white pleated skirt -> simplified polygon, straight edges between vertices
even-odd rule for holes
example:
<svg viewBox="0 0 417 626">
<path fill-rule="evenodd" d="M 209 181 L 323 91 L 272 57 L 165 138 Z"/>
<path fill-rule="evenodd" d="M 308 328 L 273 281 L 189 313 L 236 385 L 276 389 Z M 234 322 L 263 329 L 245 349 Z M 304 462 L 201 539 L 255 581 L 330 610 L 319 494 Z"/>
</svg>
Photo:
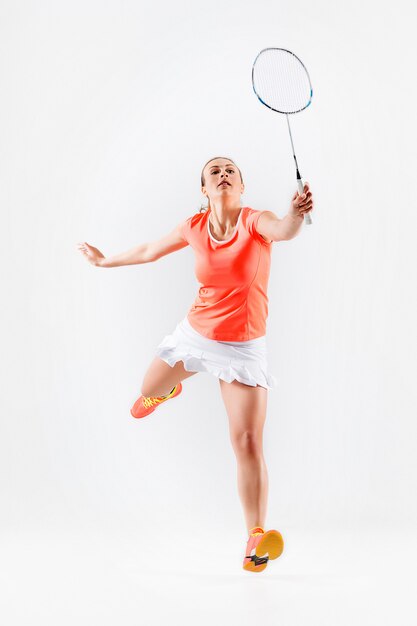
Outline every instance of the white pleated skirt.
<svg viewBox="0 0 417 626">
<path fill-rule="evenodd" d="M 177 361 L 183 361 L 185 370 L 196 372 L 207 372 L 229 383 L 235 380 L 250 386 L 261 386 L 270 390 L 277 386 L 277 380 L 268 370 L 266 336 L 243 342 L 229 342 L 214 340 L 206 337 L 195 331 L 186 317 L 178 323 L 173 333 L 167 335 L 157 347 L 156 355 L 173 367 Z"/>
</svg>

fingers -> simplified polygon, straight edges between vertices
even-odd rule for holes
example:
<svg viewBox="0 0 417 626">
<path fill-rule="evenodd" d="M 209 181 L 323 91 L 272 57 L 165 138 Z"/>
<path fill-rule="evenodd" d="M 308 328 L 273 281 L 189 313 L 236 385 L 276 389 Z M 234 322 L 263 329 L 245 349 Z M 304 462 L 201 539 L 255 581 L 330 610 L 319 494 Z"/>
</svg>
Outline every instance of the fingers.
<svg viewBox="0 0 417 626">
<path fill-rule="evenodd" d="M 311 195 L 310 188 L 310 187 L 308 182 L 306 182 L 305 184 L 304 182 L 303 194 L 298 194 L 303 197 L 305 197 L 309 192 Z"/>
<path fill-rule="evenodd" d="M 309 203 L 300 207 L 298 207 L 298 211 L 302 216 L 304 213 L 311 212 L 309 211 L 313 210 L 313 203 Z"/>
<path fill-rule="evenodd" d="M 314 203 L 311 191 L 307 182 L 304 185 L 304 193 L 298 196 L 297 208 L 301 214 L 307 213 L 312 210 Z"/>
<path fill-rule="evenodd" d="M 312 202 L 312 194 L 309 190 L 307 193 L 303 193 L 303 194 L 299 196 L 298 205 L 299 206 L 303 206 L 309 203 L 310 202 Z"/>
<path fill-rule="evenodd" d="M 87 254 L 90 252 L 91 248 L 91 246 L 85 242 L 83 243 L 81 243 L 77 244 L 78 249 L 82 252 Z"/>
<path fill-rule="evenodd" d="M 301 196 L 306 195 L 310 190 L 310 186 L 308 182 L 305 182 L 303 186 L 303 192 L 301 195 L 298 190 L 295 195 L 299 194 L 297 195 Z"/>
<path fill-rule="evenodd" d="M 300 203 L 306 199 L 310 198 L 312 195 L 310 189 L 309 183 L 305 181 L 304 186 L 304 193 L 300 195 L 298 191 L 296 191 L 292 199 L 293 202 L 299 198 L 299 203 Z"/>
<path fill-rule="evenodd" d="M 80 252 L 89 260 L 90 260 L 91 250 L 89 244 L 88 244 L 86 242 L 82 243 L 76 244 Z"/>
</svg>

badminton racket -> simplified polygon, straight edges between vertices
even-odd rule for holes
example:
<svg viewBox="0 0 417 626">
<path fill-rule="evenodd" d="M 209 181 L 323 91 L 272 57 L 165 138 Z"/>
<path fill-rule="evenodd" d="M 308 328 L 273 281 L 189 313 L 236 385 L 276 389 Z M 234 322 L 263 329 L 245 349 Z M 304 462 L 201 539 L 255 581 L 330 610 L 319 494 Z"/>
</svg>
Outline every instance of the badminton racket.
<svg viewBox="0 0 417 626">
<path fill-rule="evenodd" d="M 296 170 L 297 186 L 299 195 L 304 194 L 304 186 L 296 158 L 289 119 L 289 115 L 298 113 L 310 105 L 313 93 L 310 78 L 306 68 L 299 58 L 291 51 L 281 48 L 265 48 L 257 55 L 252 68 L 252 82 L 254 91 L 261 103 L 270 109 L 286 116 Z M 312 224 L 310 213 L 304 213 L 304 220 L 305 224 Z"/>
</svg>

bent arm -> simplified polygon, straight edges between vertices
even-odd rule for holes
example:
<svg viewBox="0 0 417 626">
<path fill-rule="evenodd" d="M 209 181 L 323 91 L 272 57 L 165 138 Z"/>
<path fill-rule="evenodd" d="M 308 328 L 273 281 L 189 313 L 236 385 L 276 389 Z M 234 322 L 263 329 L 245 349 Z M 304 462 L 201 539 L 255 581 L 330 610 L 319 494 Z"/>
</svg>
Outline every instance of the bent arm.
<svg viewBox="0 0 417 626">
<path fill-rule="evenodd" d="M 271 211 L 262 211 L 262 212 L 258 219 L 256 227 L 257 232 L 265 238 L 274 242 L 282 241 L 286 239 L 286 230 L 283 226 L 284 220 L 279 218 Z"/>
<path fill-rule="evenodd" d="M 291 239 L 297 235 L 303 223 L 303 217 L 295 216 L 288 214 L 283 218 L 278 218 L 273 212 L 267 211 L 263 211 L 258 220 L 256 229 L 259 234 L 275 242 L 288 240 Z"/>
</svg>

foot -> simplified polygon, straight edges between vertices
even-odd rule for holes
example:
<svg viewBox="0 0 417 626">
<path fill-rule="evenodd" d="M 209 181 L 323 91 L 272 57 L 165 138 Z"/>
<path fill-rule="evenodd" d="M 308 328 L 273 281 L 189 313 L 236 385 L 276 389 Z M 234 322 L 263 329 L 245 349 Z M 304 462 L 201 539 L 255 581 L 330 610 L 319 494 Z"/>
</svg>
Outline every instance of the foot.
<svg viewBox="0 0 417 626">
<path fill-rule="evenodd" d="M 135 418 L 142 418 L 148 415 L 154 411 L 160 404 L 177 396 L 181 393 L 182 389 L 182 385 L 180 381 L 171 391 L 167 396 L 151 397 L 146 397 L 142 395 L 136 401 L 130 411 L 132 416 Z"/>
<path fill-rule="evenodd" d="M 282 534 L 275 530 L 264 531 L 263 527 L 256 527 L 251 529 L 246 548 L 245 555 L 243 562 L 243 569 L 248 571 L 259 572 L 263 571 L 267 566 L 269 560 L 277 559 L 282 554 L 284 545 Z"/>
</svg>

